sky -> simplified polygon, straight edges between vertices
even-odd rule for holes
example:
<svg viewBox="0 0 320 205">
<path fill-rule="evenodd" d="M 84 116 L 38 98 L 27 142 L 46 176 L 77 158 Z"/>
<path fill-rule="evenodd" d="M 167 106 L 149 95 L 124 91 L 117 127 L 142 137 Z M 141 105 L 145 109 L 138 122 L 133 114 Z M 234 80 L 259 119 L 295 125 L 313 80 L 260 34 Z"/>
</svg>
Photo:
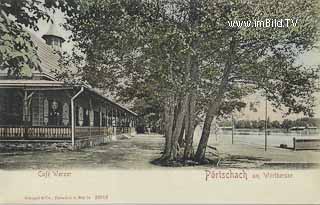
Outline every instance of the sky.
<svg viewBox="0 0 320 205">
<path fill-rule="evenodd" d="M 261 96 L 256 94 L 256 95 L 249 96 L 244 100 L 247 102 L 260 102 L 255 107 L 257 108 L 257 112 L 250 111 L 248 107 L 244 109 L 239 113 L 236 113 L 235 116 L 239 119 L 245 119 L 254 120 L 265 119 L 265 99 Z M 66 39 L 66 41 L 63 45 L 63 51 L 71 51 L 72 47 L 73 47 L 73 43 L 68 41 L 70 35 L 71 35 L 70 31 L 65 31 L 61 25 L 65 22 L 65 18 L 63 14 L 59 11 L 51 15 L 55 22 L 59 30 L 62 37 Z M 297 59 L 297 63 L 310 66 L 316 65 L 320 65 L 320 49 L 315 49 L 302 55 Z M 272 122 L 274 120 L 282 121 L 283 119 L 284 113 L 279 110 L 274 111 L 272 110 L 276 110 L 268 103 L 267 110 L 268 108 L 268 116 Z M 51 23 L 48 23 L 44 21 L 40 21 L 38 25 L 39 29 L 39 32 L 30 31 L 40 38 L 47 32 Z M 317 101 L 315 111 L 315 117 L 320 117 L 320 93 L 316 93 L 316 97 Z M 294 115 L 287 116 L 284 118 L 291 119 L 296 119 L 304 116 L 301 114 L 296 114 Z M 320 41 L 318 44 L 320 45 Z"/>
</svg>

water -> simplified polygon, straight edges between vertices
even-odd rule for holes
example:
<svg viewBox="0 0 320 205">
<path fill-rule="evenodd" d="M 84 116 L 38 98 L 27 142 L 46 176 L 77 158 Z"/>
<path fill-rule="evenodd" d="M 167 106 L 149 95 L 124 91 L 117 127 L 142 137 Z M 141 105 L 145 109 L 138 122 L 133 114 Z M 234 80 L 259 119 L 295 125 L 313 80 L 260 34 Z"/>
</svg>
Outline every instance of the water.
<svg viewBox="0 0 320 205">
<path fill-rule="evenodd" d="M 293 147 L 293 138 L 315 138 L 320 139 L 320 129 L 314 130 L 292 131 L 286 132 L 286 130 L 280 129 L 271 129 L 267 137 L 267 145 L 270 146 L 278 147 L 282 144 L 286 144 L 289 147 Z M 265 142 L 265 132 L 255 129 L 236 129 L 234 132 L 234 143 L 258 145 L 264 146 Z M 218 129 L 216 130 L 211 130 L 210 138 L 208 143 L 211 144 L 223 143 L 230 144 L 232 143 L 232 130 L 222 130 Z M 202 129 L 201 127 L 197 127 L 195 131 L 195 143 L 198 143 L 201 135 Z"/>
</svg>

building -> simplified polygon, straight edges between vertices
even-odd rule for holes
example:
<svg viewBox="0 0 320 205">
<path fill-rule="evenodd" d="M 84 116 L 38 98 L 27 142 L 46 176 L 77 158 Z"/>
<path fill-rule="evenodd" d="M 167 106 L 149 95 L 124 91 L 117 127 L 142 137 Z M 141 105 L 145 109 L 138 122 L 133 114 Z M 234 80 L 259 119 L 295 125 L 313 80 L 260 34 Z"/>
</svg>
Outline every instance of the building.
<svg viewBox="0 0 320 205">
<path fill-rule="evenodd" d="M 0 144 L 7 146 L 18 144 L 21 148 L 25 145 L 31 147 L 35 144 L 39 146 L 49 145 L 62 143 L 69 148 L 78 148 L 110 141 L 112 137 L 121 134 L 133 132 L 136 122 L 137 114 L 103 96 L 93 89 L 85 86 L 81 86 L 69 85 L 63 82 L 56 80 L 52 74 L 52 70 L 59 69 L 59 57 L 54 51 L 60 49 L 65 39 L 58 33 L 54 24 L 52 24 L 47 34 L 43 35 L 45 42 L 32 34 L 32 40 L 38 48 L 38 55 L 41 61 L 40 67 L 41 71 L 33 71 L 32 77 L 25 79 L 10 79 L 4 71 L 0 74 Z"/>
</svg>

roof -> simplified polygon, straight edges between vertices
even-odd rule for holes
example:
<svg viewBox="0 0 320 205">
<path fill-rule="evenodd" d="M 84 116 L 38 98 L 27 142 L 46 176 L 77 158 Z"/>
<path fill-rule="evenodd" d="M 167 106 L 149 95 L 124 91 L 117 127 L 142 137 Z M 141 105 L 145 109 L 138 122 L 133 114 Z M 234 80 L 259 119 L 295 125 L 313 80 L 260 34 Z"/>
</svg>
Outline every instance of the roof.
<svg viewBox="0 0 320 205">
<path fill-rule="evenodd" d="M 63 43 L 65 40 L 60 33 L 57 28 L 55 24 L 56 23 L 52 23 L 49 28 L 48 32 L 41 37 L 44 38 L 44 39 L 48 37 L 53 36 L 61 39 Z"/>
<path fill-rule="evenodd" d="M 95 90 L 91 88 L 85 87 L 85 89 L 97 95 L 110 102 L 123 109 L 132 114 L 136 116 L 138 116 L 138 114 L 134 112 L 119 104 L 115 102 L 114 102 L 108 98 L 101 94 Z"/>
<path fill-rule="evenodd" d="M 60 69 L 59 62 L 59 56 L 50 46 L 45 43 L 43 39 L 41 39 L 35 35 L 33 34 L 31 34 L 31 38 L 34 43 L 37 47 L 37 51 L 41 64 L 40 62 L 40 66 L 41 72 L 47 74 L 52 75 L 54 70 Z M 34 71 L 35 73 L 39 73 L 39 71 Z"/>
<path fill-rule="evenodd" d="M 38 70 L 32 70 L 33 75 L 34 74 L 40 74 L 50 76 L 53 78 L 54 74 L 53 71 L 58 69 L 59 70 L 60 69 L 59 62 L 59 55 L 54 51 L 52 47 L 46 44 L 44 40 L 38 37 L 34 34 L 30 32 L 31 39 L 37 48 L 37 53 L 40 60 L 40 71 Z M 6 76 L 7 74 L 7 70 L 1 70 L 0 68 L 0 75 Z"/>
<path fill-rule="evenodd" d="M 31 79 L 27 80 L 23 79 L 10 79 L 6 80 L 0 80 L 0 87 L 3 88 L 8 88 L 27 87 L 62 87 L 64 84 L 64 82 L 48 80 L 35 80 Z"/>
<path fill-rule="evenodd" d="M 6 80 L 0 80 L 0 88 L 16 88 L 33 89 L 31 90 L 38 89 L 49 89 L 47 88 L 54 89 L 72 89 L 76 87 L 82 87 L 86 90 L 117 106 L 133 115 L 138 116 L 136 113 L 113 101 L 91 88 L 83 86 L 74 86 L 66 85 L 64 82 L 60 81 L 45 80 L 41 80 L 27 79 L 29 80 L 23 79 L 10 79 Z"/>
<path fill-rule="evenodd" d="M 30 33 L 32 41 L 36 45 L 38 54 L 40 61 L 40 71 L 33 70 L 32 72 L 34 76 L 41 75 L 47 78 L 39 80 L 31 79 L 14 79 L 0 80 L 0 87 L 3 88 L 22 88 L 20 87 L 32 89 L 39 88 L 46 89 L 50 87 L 58 89 L 69 89 L 71 85 L 67 86 L 64 82 L 55 80 L 53 70 L 60 70 L 59 60 L 60 56 L 55 52 L 53 48 L 45 43 L 44 40 L 38 37 L 34 33 Z M 120 107 L 133 115 L 138 116 L 137 114 L 121 105 L 113 101 L 89 87 L 84 88 L 90 92 L 91 92 Z M 4 74 L 0 72 L 0 76 L 2 74 L 6 75 L 6 70 Z M 72 86 L 75 87 L 85 87 L 83 86 Z M 49 28 L 48 33 L 51 32 Z"/>
<path fill-rule="evenodd" d="M 74 89 L 75 87 L 80 88 L 82 87 L 89 92 L 102 98 L 102 99 L 107 101 L 117 106 L 135 116 L 139 116 L 136 113 L 113 101 L 91 88 L 83 86 L 73 86 L 67 85 L 63 82 L 59 81 L 45 80 L 41 80 L 27 79 L 29 80 L 21 79 L 9 79 L 7 80 L 0 80 L 0 88 L 23 88 L 28 90 L 32 90 L 45 89 L 45 90 L 50 89 Z"/>
</svg>

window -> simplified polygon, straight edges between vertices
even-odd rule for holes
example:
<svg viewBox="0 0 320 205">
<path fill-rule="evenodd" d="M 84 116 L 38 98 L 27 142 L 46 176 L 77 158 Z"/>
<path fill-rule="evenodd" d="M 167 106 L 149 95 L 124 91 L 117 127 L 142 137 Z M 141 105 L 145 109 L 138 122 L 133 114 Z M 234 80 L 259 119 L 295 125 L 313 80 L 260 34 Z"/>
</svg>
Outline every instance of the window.
<svg viewBox="0 0 320 205">
<path fill-rule="evenodd" d="M 32 98 L 32 125 L 35 126 L 43 126 L 44 124 L 44 98 L 42 93 L 36 93 Z"/>
</svg>

